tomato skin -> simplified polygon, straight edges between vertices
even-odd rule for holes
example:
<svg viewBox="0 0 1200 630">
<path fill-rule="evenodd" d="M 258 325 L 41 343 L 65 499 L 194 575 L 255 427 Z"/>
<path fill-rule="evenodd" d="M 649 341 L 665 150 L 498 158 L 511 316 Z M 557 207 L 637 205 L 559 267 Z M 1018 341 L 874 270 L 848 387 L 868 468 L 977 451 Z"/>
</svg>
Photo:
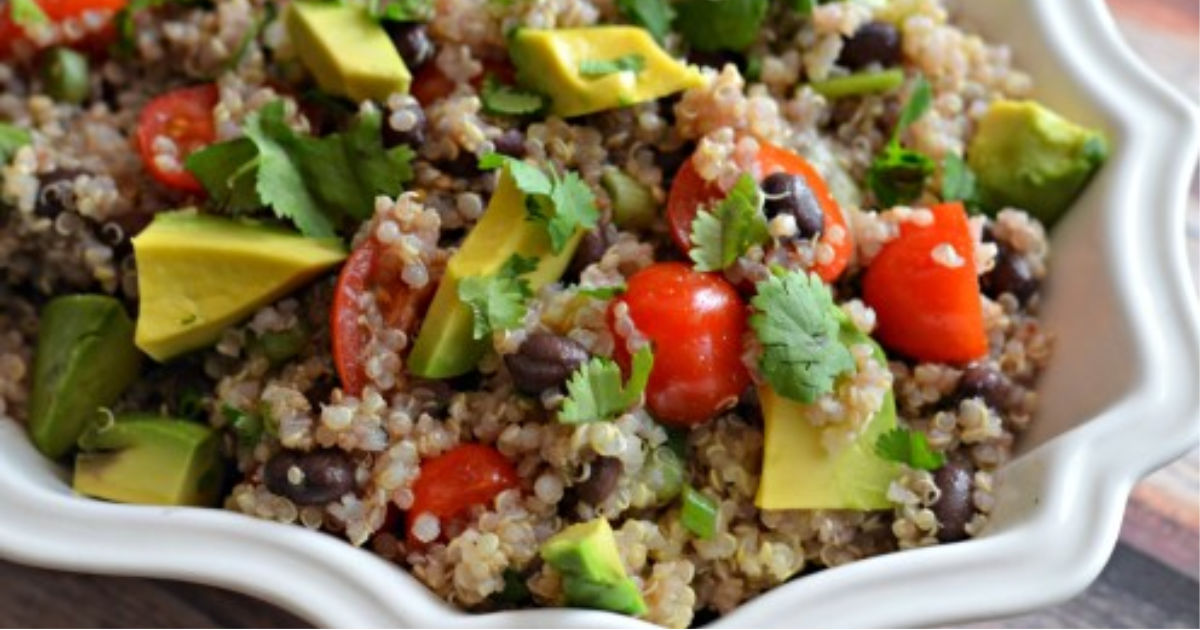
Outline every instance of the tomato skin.
<svg viewBox="0 0 1200 630">
<path fill-rule="evenodd" d="M 820 204 L 823 214 L 823 228 L 820 242 L 833 248 L 834 256 L 828 263 L 815 265 L 813 269 L 825 282 L 832 282 L 845 270 L 853 252 L 853 243 L 844 216 L 822 177 L 808 161 L 792 152 L 768 143 L 762 142 L 757 156 L 760 179 L 776 172 L 783 172 L 802 176 Z M 703 179 L 693 165 L 693 158 L 689 157 L 676 173 L 669 195 L 667 213 L 670 235 L 680 250 L 685 253 L 691 249 L 690 235 L 694 218 L 701 207 L 723 197 L 724 193 L 714 184 Z M 834 232 L 840 232 L 841 238 L 834 238 Z"/>
<path fill-rule="evenodd" d="M 416 73 L 412 81 L 410 92 L 423 107 L 427 107 L 433 103 L 450 95 L 456 87 L 456 83 L 448 77 L 437 67 L 436 63 L 431 61 L 422 66 Z M 471 79 L 470 84 L 478 90 L 488 75 L 493 75 L 500 83 L 511 84 L 515 79 L 515 68 L 506 60 L 489 59 L 482 60 L 483 72 Z"/>
<path fill-rule="evenodd" d="M 49 19 L 55 23 L 65 19 L 77 17 L 90 10 L 109 10 L 114 13 L 127 5 L 129 0 L 35 0 Z M 11 20 L 11 10 L 0 9 L 0 58 L 5 58 L 10 52 L 10 44 L 25 38 L 25 31 Z M 110 24 L 99 31 L 89 35 L 82 41 L 70 41 L 62 43 L 91 50 L 100 49 L 111 40 L 115 33 Z"/>
<path fill-rule="evenodd" d="M 177 190 L 199 194 L 206 192 L 200 182 L 188 171 L 182 168 L 177 171 L 161 169 L 155 162 L 154 140 L 160 136 L 167 136 L 175 142 L 179 150 L 179 160 L 181 165 L 191 153 L 216 141 L 216 129 L 212 113 L 220 97 L 215 84 L 206 84 L 170 91 L 155 98 L 144 107 L 140 115 L 136 135 L 137 146 L 145 167 L 152 176 L 163 185 Z"/>
<path fill-rule="evenodd" d="M 513 464 L 496 449 L 484 444 L 466 443 L 421 463 L 420 474 L 413 485 L 414 501 L 408 512 L 408 538 L 410 542 L 416 541 L 412 531 L 413 522 L 422 514 L 431 513 L 441 521 L 443 533 L 447 521 L 463 515 L 473 506 L 489 504 L 500 492 L 519 486 L 519 479 Z"/>
<path fill-rule="evenodd" d="M 938 204 L 930 208 L 936 218 L 931 226 L 918 226 L 908 221 L 901 225 L 899 236 L 885 245 L 866 269 L 862 282 L 864 302 L 876 311 L 877 327 L 874 336 L 887 348 L 916 360 L 962 364 L 985 356 L 989 349 L 984 326 L 979 284 L 973 261 L 974 244 L 969 231 L 966 213 L 961 202 Z M 952 268 L 938 263 L 931 257 L 934 247 L 949 243 L 964 260 L 963 265 Z"/>
<path fill-rule="evenodd" d="M 616 333 L 615 316 L 616 304 L 625 304 L 636 327 L 653 344 L 654 362 L 646 392 L 648 409 L 659 420 L 676 425 L 689 426 L 702 423 L 735 404 L 750 382 L 749 373 L 742 361 L 743 338 L 747 325 L 746 307 L 736 289 L 718 274 L 698 272 L 681 262 L 655 263 L 631 277 L 625 294 L 613 301 L 607 313 L 609 328 L 617 339 L 615 359 L 628 374 L 631 359 L 623 339 Z"/>
</svg>

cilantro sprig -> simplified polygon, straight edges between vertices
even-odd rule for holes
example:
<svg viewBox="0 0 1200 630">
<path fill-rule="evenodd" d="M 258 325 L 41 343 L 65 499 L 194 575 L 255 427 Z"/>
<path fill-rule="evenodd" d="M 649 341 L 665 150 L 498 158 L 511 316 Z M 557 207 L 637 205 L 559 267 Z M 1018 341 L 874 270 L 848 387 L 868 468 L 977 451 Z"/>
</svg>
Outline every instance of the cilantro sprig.
<svg viewBox="0 0 1200 630">
<path fill-rule="evenodd" d="M 809 404 L 832 390 L 836 378 L 855 369 L 855 362 L 849 350 L 839 339 L 840 318 L 830 290 L 816 274 L 795 270 L 780 272 L 757 284 L 757 295 L 750 301 L 756 312 L 750 316 L 750 324 L 763 348 L 758 367 L 775 391 L 784 397 Z"/>
<path fill-rule="evenodd" d="M 692 222 L 691 240 L 693 247 L 688 253 L 699 271 L 715 271 L 727 268 L 752 246 L 767 242 L 770 238 L 767 224 L 762 208 L 764 201 L 763 195 L 758 185 L 750 175 L 744 174 L 737 181 L 726 197 L 711 210 L 700 210 Z"/>
<path fill-rule="evenodd" d="M 567 381 L 567 395 L 558 414 L 559 421 L 570 425 L 611 419 L 640 403 L 654 363 L 653 354 L 649 347 L 644 346 L 633 354 L 629 380 L 623 385 L 620 367 L 611 359 L 597 357 L 579 367 Z"/>
<path fill-rule="evenodd" d="M 433 17 L 434 11 L 434 0 L 367 0 L 366 5 L 368 13 L 377 20 L 384 21 L 410 22 L 427 21 Z"/>
<path fill-rule="evenodd" d="M 942 467 L 945 463 L 944 455 L 931 449 L 923 432 L 900 428 L 895 428 L 878 436 L 875 446 L 875 451 L 881 458 L 907 465 L 911 468 L 932 471 Z"/>
<path fill-rule="evenodd" d="M 539 93 L 521 90 L 513 86 L 501 83 L 492 75 L 488 75 L 483 85 L 480 95 L 483 108 L 489 113 L 499 115 L 524 116 L 537 114 L 543 110 L 547 103 L 547 99 Z"/>
<path fill-rule="evenodd" d="M 593 229 L 600 218 L 593 193 L 577 172 L 571 171 L 561 172 L 550 164 L 545 170 L 522 160 L 496 153 L 488 153 L 479 159 L 479 168 L 483 170 L 506 168 L 518 189 L 526 195 L 526 210 L 528 218 L 545 226 L 554 253 L 561 252 L 578 229 Z"/>
<path fill-rule="evenodd" d="M 335 237 L 337 227 L 352 220 L 365 220 L 373 211 L 375 197 L 379 195 L 395 196 L 412 177 L 412 150 L 404 145 L 391 149 L 383 148 L 381 132 L 382 116 L 375 108 L 364 111 L 347 131 L 318 138 L 298 133 L 287 126 L 283 101 L 274 101 L 249 117 L 244 127 L 245 137 L 207 147 L 188 156 L 186 166 L 203 184 L 214 203 L 236 213 L 269 205 L 278 217 L 291 221 L 308 237 Z"/>
<path fill-rule="evenodd" d="M 645 28 L 661 44 L 669 33 L 676 13 L 670 0 L 617 0 L 617 5 L 620 11 L 633 22 Z"/>
<path fill-rule="evenodd" d="M 943 201 L 962 201 L 969 212 L 973 214 L 979 212 L 980 204 L 976 176 L 964 160 L 956 154 L 946 154 L 942 164 L 942 179 L 941 194 Z"/>
<path fill-rule="evenodd" d="M 684 0 L 673 5 L 677 15 L 675 25 L 684 38 L 694 49 L 708 52 L 720 50 L 741 51 L 753 44 L 758 37 L 769 6 L 769 0 Z"/>
<path fill-rule="evenodd" d="M 579 74 L 585 78 L 597 78 L 621 72 L 628 72 L 639 73 L 644 70 L 646 62 L 644 55 L 632 53 L 609 59 L 583 59 L 579 65 Z"/>
<path fill-rule="evenodd" d="M 903 131 L 922 116 L 932 104 L 932 90 L 928 81 L 921 75 L 916 81 L 908 100 L 904 106 L 890 140 L 870 166 L 867 175 L 867 183 L 879 202 L 888 207 L 914 200 L 920 196 L 926 180 L 935 170 L 935 163 L 922 153 L 901 147 L 900 139 Z"/>
<path fill-rule="evenodd" d="M 14 23 L 22 28 L 49 23 L 49 17 L 35 0 L 12 0 L 11 5 L 11 18 Z"/>
<path fill-rule="evenodd" d="M 464 277 L 458 284 L 458 297 L 471 310 L 473 317 L 473 339 L 483 339 L 494 331 L 515 329 L 523 323 L 527 310 L 527 303 L 533 294 L 528 281 L 521 277 L 535 270 L 538 264 L 537 259 L 513 254 L 494 275 Z"/>
</svg>

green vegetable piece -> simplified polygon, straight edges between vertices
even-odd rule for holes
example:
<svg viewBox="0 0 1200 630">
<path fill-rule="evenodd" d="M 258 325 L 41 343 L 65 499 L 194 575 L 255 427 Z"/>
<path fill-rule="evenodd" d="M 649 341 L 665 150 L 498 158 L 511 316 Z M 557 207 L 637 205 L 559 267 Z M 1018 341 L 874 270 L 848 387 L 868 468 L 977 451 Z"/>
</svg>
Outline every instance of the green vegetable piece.
<svg viewBox="0 0 1200 630">
<path fill-rule="evenodd" d="M 433 0 L 367 0 L 368 10 L 371 16 L 382 21 L 411 22 L 423 22 L 432 19 L 435 9 Z"/>
<path fill-rule="evenodd" d="M 924 433 L 898 427 L 878 436 L 875 445 L 876 455 L 884 459 L 904 464 L 912 468 L 931 471 L 936 470 L 946 464 L 944 455 L 931 449 Z"/>
<path fill-rule="evenodd" d="M 760 187 L 751 175 L 742 175 L 728 194 L 713 210 L 700 210 L 693 220 L 691 238 L 693 246 L 689 253 L 698 271 L 718 271 L 729 267 L 752 246 L 766 243 L 770 237 L 767 222 L 762 210 L 764 199 Z"/>
<path fill-rule="evenodd" d="M 256 337 L 254 343 L 272 365 L 278 365 L 300 354 L 303 350 L 309 338 L 308 330 L 303 325 L 296 325 L 289 329 L 278 331 L 268 331 Z"/>
<path fill-rule="evenodd" d="M 491 114 L 517 116 L 534 115 L 542 111 L 546 106 L 546 98 L 534 92 L 524 91 L 497 81 L 494 76 L 489 75 L 485 81 L 481 93 L 481 100 L 485 111 Z"/>
<path fill-rule="evenodd" d="M 31 143 L 32 139 L 28 130 L 12 125 L 0 122 L 0 165 L 5 165 L 11 160 L 16 153 L 18 149 Z"/>
<path fill-rule="evenodd" d="M 513 161 L 506 167 L 484 214 L 451 258 L 407 360 L 407 367 L 412 374 L 425 378 L 444 378 L 460 375 L 473 370 L 491 345 L 488 338 L 476 338 L 476 319 L 474 309 L 460 298 L 459 285 L 468 278 L 494 275 L 514 255 L 537 261 L 537 269 L 522 275 L 532 293 L 559 279 L 569 263 L 582 234 L 580 229 L 569 236 L 559 249 L 554 249 L 544 223 L 526 220 L 526 196 L 517 185 L 519 176 L 548 178 L 535 166 Z"/>
<path fill-rule="evenodd" d="M 49 18 L 36 0 L 12 0 L 11 5 L 11 20 L 17 25 L 23 27 L 35 26 L 48 23 Z"/>
<path fill-rule="evenodd" d="M 658 43 L 662 44 L 670 31 L 671 24 L 676 14 L 672 6 L 671 0 L 617 0 L 619 10 L 634 23 L 647 29 Z"/>
<path fill-rule="evenodd" d="M 956 154 L 950 153 L 945 156 L 942 165 L 942 189 L 941 193 L 943 201 L 962 201 L 969 212 L 973 214 L 978 212 L 979 206 L 979 195 L 977 187 L 977 179 L 973 172 L 964 160 Z"/>
<path fill-rule="evenodd" d="M 626 573 L 619 552 L 613 531 L 607 520 L 601 517 L 587 522 L 570 525 L 543 543 L 540 553 L 543 560 L 562 574 L 567 603 L 571 606 L 593 608 L 635 615 L 644 613 L 646 609 L 644 601 L 636 586 Z"/>
<path fill-rule="evenodd" d="M 258 149 L 253 141 L 247 138 L 240 138 L 234 140 L 210 145 L 193 152 L 186 158 L 186 167 L 201 183 L 209 194 L 209 201 L 212 206 L 234 214 L 247 213 L 261 208 L 264 204 L 259 198 L 256 188 L 257 182 Z"/>
<path fill-rule="evenodd" d="M 222 406 L 222 413 L 229 422 L 229 425 L 237 439 L 238 445 L 244 448 L 251 448 L 258 444 L 266 429 L 261 415 L 253 413 L 247 413 L 230 405 L 226 404 Z"/>
<path fill-rule="evenodd" d="M 900 137 L 904 130 L 923 115 L 929 108 L 932 102 L 932 89 L 925 77 L 919 76 L 902 111 L 890 141 L 869 167 L 867 175 L 867 183 L 879 202 L 887 207 L 913 200 L 921 195 L 926 180 L 935 170 L 936 166 L 930 158 L 918 152 L 901 148 Z"/>
<path fill-rule="evenodd" d="M 518 159 L 491 152 L 480 159 L 479 165 L 481 169 L 488 170 L 506 167 L 518 189 L 527 196 L 526 211 L 530 220 L 545 226 L 555 253 L 561 252 L 568 242 L 579 233 L 580 229 L 590 229 L 596 226 L 599 216 L 591 190 L 574 170 L 561 173 L 553 167 L 546 171 Z"/>
<path fill-rule="evenodd" d="M 495 275 L 462 278 L 458 286 L 458 298 L 471 309 L 473 320 L 473 339 L 480 340 L 499 330 L 509 330 L 517 328 L 523 323 L 527 310 L 527 300 L 533 296 L 527 280 L 520 277 L 537 270 L 538 260 L 513 254 Z"/>
<path fill-rule="evenodd" d="M 33 377 L 28 426 L 34 445 L 46 456 L 57 459 L 71 450 L 88 421 L 94 418 L 101 408 L 112 405 L 126 388 L 137 379 L 142 358 L 134 344 L 134 325 L 117 299 L 99 295 L 71 295 L 55 298 L 41 310 Z"/>
<path fill-rule="evenodd" d="M 219 498 L 223 469 L 217 431 L 202 424 L 166 418 L 138 415 L 113 419 L 108 416 L 92 424 L 80 439 L 80 451 L 75 458 L 73 489 L 80 494 L 116 502 L 161 505 L 214 506 Z"/>
<path fill-rule="evenodd" d="M 42 70 L 42 75 L 47 94 L 59 101 L 75 104 L 82 103 L 90 93 L 89 76 L 89 63 L 85 56 L 69 48 L 63 47 L 56 47 L 45 54 Z"/>
<path fill-rule="evenodd" d="M 968 162 L 977 177 L 981 204 L 991 213 L 1008 206 L 1025 209 L 1047 225 L 1052 225 L 1070 206 L 1108 155 L 1108 143 L 1100 131 L 1079 126 L 1035 101 L 1001 101 L 994 102 L 981 120 L 967 151 Z"/>
<path fill-rule="evenodd" d="M 889 92 L 896 89 L 902 85 L 904 80 L 903 70 L 898 69 L 880 71 L 862 72 L 813 82 L 809 84 L 814 91 L 829 99 L 836 99 L 851 96 Z"/>
<path fill-rule="evenodd" d="M 739 52 L 753 44 L 759 35 L 769 4 L 768 0 L 684 0 L 675 4 L 677 15 L 675 26 L 690 46 L 697 50 L 706 51 L 728 50 Z"/>
<path fill-rule="evenodd" d="M 683 489 L 686 473 L 683 455 L 677 452 L 669 442 L 668 445 L 657 447 L 651 452 L 639 474 L 640 480 L 652 491 L 654 496 L 655 506 L 666 504 L 678 496 Z"/>
<path fill-rule="evenodd" d="M 392 93 L 408 93 L 412 77 L 386 32 L 364 7 L 355 3 L 339 3 L 298 0 L 289 5 L 285 19 L 294 47 L 302 62 L 312 73 L 323 90 L 358 101 L 368 100 L 385 101 Z"/>
<path fill-rule="evenodd" d="M 649 347 L 642 347 L 633 355 L 630 380 L 622 387 L 620 367 L 611 359 L 596 357 L 578 368 L 571 376 L 567 383 L 567 395 L 558 416 L 560 422 L 572 424 L 606 420 L 617 416 L 640 403 L 653 366 L 653 354 Z"/>
<path fill-rule="evenodd" d="M 682 497 L 681 521 L 686 529 L 702 539 L 711 539 L 716 533 L 719 515 L 719 505 L 717 501 L 687 485 L 683 490 Z"/>
<path fill-rule="evenodd" d="M 658 208 L 650 189 L 620 169 L 611 166 L 604 169 L 601 179 L 601 184 L 609 196 L 612 203 L 613 220 L 618 227 L 627 230 L 649 230 L 658 218 Z"/>
<path fill-rule="evenodd" d="M 504 586 L 502 590 L 494 596 L 495 600 L 501 603 L 513 605 L 523 605 L 531 602 L 531 593 L 526 582 L 526 577 L 519 571 L 509 568 L 503 572 Z"/>
</svg>

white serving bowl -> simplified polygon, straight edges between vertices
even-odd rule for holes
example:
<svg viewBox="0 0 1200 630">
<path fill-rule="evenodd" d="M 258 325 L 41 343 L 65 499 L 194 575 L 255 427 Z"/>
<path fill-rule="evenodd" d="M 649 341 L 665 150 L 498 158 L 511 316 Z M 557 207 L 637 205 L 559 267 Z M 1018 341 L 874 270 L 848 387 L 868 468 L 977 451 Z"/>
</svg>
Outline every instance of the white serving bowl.
<svg viewBox="0 0 1200 630">
<path fill-rule="evenodd" d="M 1034 74 L 1038 98 L 1077 121 L 1106 129 L 1114 147 L 1110 160 L 1054 234 L 1044 325 L 1057 335 L 1056 352 L 1041 384 L 1042 411 L 1003 473 L 993 520 L 981 538 L 873 558 L 795 580 L 760 596 L 714 623 L 714 627 L 931 625 L 1012 614 L 1062 601 L 1079 593 L 1098 575 L 1114 546 L 1130 487 L 1142 476 L 1188 450 L 1197 440 L 1200 411 L 1200 318 L 1188 278 L 1183 231 L 1186 189 L 1196 161 L 1198 134 L 1195 112 L 1139 63 L 1122 42 L 1102 0 L 978 0 L 961 6 L 968 23 L 989 37 L 1012 45 L 1019 66 Z M 260 597 L 324 626 L 618 627 L 647 625 L 626 617 L 597 611 L 542 609 L 469 616 L 445 604 L 401 569 L 334 537 L 219 510 L 115 505 L 72 495 L 64 471 L 35 453 L 19 426 L 0 422 L 0 556 L 34 565 L 98 573 L 172 578 L 216 585 Z"/>
</svg>

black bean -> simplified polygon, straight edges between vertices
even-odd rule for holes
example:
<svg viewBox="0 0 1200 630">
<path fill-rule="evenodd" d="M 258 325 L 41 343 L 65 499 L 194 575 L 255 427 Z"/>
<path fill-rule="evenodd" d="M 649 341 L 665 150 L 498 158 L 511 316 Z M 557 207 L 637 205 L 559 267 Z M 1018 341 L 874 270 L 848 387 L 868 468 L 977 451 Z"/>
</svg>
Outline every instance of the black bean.
<svg viewBox="0 0 1200 630">
<path fill-rule="evenodd" d="M 984 294 L 994 299 L 1005 293 L 1011 294 L 1023 305 L 1040 289 L 1040 282 L 1035 276 L 1032 268 L 1026 258 L 1002 241 L 996 241 L 997 251 L 994 267 L 980 278 L 980 286 Z"/>
<path fill-rule="evenodd" d="M 436 166 L 445 173 L 454 177 L 470 178 L 479 175 L 481 172 L 478 166 L 478 156 L 470 151 L 460 150 L 457 156 L 452 159 L 443 160 L 436 162 Z"/>
<path fill-rule="evenodd" d="M 405 130 L 396 130 L 391 124 L 390 116 L 383 121 L 382 133 L 384 146 L 390 148 L 401 145 L 407 145 L 415 149 L 425 142 L 426 135 L 427 119 L 421 106 L 414 102 L 405 106 L 402 111 L 410 118 L 407 122 L 412 124 Z"/>
<path fill-rule="evenodd" d="M 1003 411 L 1008 408 L 1013 386 L 1007 377 L 1000 372 L 998 368 L 986 363 L 975 363 L 970 365 L 965 369 L 959 382 L 956 394 L 958 399 L 979 398 L 983 400 L 986 405 L 998 411 Z"/>
<path fill-rule="evenodd" d="M 39 216 L 47 218 L 54 218 L 63 211 L 73 209 L 75 205 L 75 199 L 73 185 L 76 178 L 85 173 L 77 169 L 58 169 L 39 177 L 40 188 L 35 203 L 34 211 Z"/>
<path fill-rule="evenodd" d="M 590 476 L 576 487 L 579 499 L 594 506 L 604 501 L 616 488 L 620 478 L 624 471 L 622 462 L 616 458 L 602 456 L 590 463 Z"/>
<path fill-rule="evenodd" d="M 333 449 L 323 449 L 307 453 L 284 450 L 276 454 L 266 463 L 263 475 L 266 486 L 272 492 L 285 497 L 300 505 L 317 505 L 336 500 L 355 488 L 354 466 L 345 452 Z"/>
<path fill-rule="evenodd" d="M 524 133 L 519 129 L 513 128 L 505 131 L 498 137 L 494 141 L 496 152 L 505 155 L 516 158 L 523 158 L 526 154 Z"/>
<path fill-rule="evenodd" d="M 901 36 L 895 26 L 887 22 L 875 21 L 861 26 L 852 36 L 844 41 L 842 50 L 837 60 L 837 64 L 855 71 L 874 62 L 886 67 L 898 65 L 901 60 Z"/>
<path fill-rule="evenodd" d="M 580 241 L 567 272 L 567 278 L 577 279 L 588 266 L 601 260 L 611 243 L 607 229 L 603 224 L 595 229 L 586 233 Z"/>
<path fill-rule="evenodd" d="M 415 72 L 434 57 L 436 51 L 433 43 L 428 34 L 426 25 L 422 23 L 408 22 L 384 21 L 383 25 L 392 41 L 394 46 L 410 71 Z"/>
<path fill-rule="evenodd" d="M 655 156 L 655 163 L 663 173 L 663 183 L 664 187 L 668 187 L 679 169 L 692 153 L 694 149 L 694 145 L 690 143 L 685 143 L 673 150 L 661 151 L 656 151 Z"/>
<path fill-rule="evenodd" d="M 794 216 L 798 231 L 796 237 L 803 239 L 808 239 L 821 233 L 823 225 L 824 215 L 819 203 L 803 176 L 779 172 L 771 175 L 763 180 L 762 187 L 765 198 L 764 210 L 769 218 L 785 213 Z"/>
<path fill-rule="evenodd" d="M 957 459 L 949 462 L 933 474 L 934 481 L 940 491 L 939 500 L 932 505 L 932 510 L 939 521 L 938 540 L 942 542 L 953 542 L 968 537 L 965 527 L 973 515 L 972 491 L 974 471 L 972 465 L 964 459 Z"/>
<path fill-rule="evenodd" d="M 537 395 L 548 389 L 558 387 L 564 383 L 577 368 L 589 358 L 588 351 L 580 344 L 566 337 L 541 332 L 531 334 L 521 345 L 516 353 L 505 355 L 505 363 L 518 390 L 529 395 Z"/>
</svg>

